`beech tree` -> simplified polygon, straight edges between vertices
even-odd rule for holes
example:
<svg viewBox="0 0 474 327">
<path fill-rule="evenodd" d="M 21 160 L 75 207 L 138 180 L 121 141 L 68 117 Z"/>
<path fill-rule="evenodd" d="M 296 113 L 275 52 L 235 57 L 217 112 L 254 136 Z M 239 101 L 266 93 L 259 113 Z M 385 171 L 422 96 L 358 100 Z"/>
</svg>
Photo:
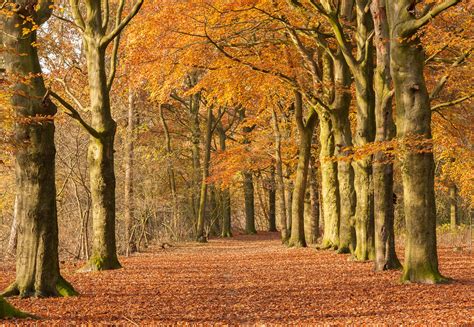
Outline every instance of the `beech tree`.
<svg viewBox="0 0 474 327">
<path fill-rule="evenodd" d="M 54 136 L 55 128 L 53 119 L 57 108 L 51 101 L 44 82 L 36 45 L 37 41 L 37 29 L 51 17 L 53 1 L 43 1 L 5 1 L 0 8 L 9 11 L 0 17 L 3 34 L 3 45 L 6 49 L 4 57 L 6 73 L 12 81 L 12 88 L 10 103 L 16 115 L 15 140 L 19 146 L 16 152 L 17 209 L 16 213 L 18 221 L 18 238 L 16 262 L 16 280 L 4 291 L 3 296 L 19 295 L 23 297 L 38 296 L 44 297 L 57 296 L 68 296 L 77 294 L 71 285 L 60 276 L 58 253 L 58 232 L 55 177 L 55 150 Z"/>
<path fill-rule="evenodd" d="M 122 0 L 117 3 L 115 22 L 112 22 L 110 1 L 70 0 L 71 13 L 77 28 L 82 36 L 87 64 L 91 120 L 89 124 L 82 117 L 80 111 L 84 112 L 84 108 L 76 108 L 53 91 L 52 95 L 69 111 L 69 115 L 80 123 L 91 137 L 88 150 L 88 160 L 90 176 L 90 185 L 92 200 L 92 212 L 94 233 L 92 254 L 88 263 L 82 270 L 103 270 L 116 269 L 121 267 L 117 257 L 115 231 L 115 190 L 116 184 L 114 166 L 114 142 L 116 130 L 116 123 L 112 117 L 110 98 L 110 93 L 115 77 L 117 58 L 121 32 L 138 12 L 144 0 L 137 0 L 126 16 L 122 17 L 126 1 Z M 111 66 L 108 72 L 106 62 L 107 48 L 113 43 L 112 55 L 109 61 Z M 80 101 L 73 98 L 75 105 L 80 105 Z M 67 92 L 71 98 L 71 93 Z"/>
<path fill-rule="evenodd" d="M 0 297 L 0 319 L 11 318 L 27 318 L 32 316 L 30 315 L 22 312 L 17 309 L 10 304 L 1 296 Z"/>
<path fill-rule="evenodd" d="M 415 11 L 416 1 L 410 0 L 395 0 L 386 2 L 390 31 L 390 46 L 391 56 L 390 67 L 394 85 L 397 110 L 397 134 L 403 151 L 401 155 L 405 218 L 407 230 L 402 280 L 407 282 L 436 283 L 447 280 L 439 273 L 436 239 L 436 212 L 434 188 L 434 161 L 433 154 L 430 148 L 426 149 L 426 141 L 431 148 L 432 135 L 431 130 L 431 115 L 430 100 L 424 76 L 425 58 L 423 48 L 417 32 L 432 19 L 447 9 L 457 4 L 461 0 L 448 0 L 436 5 L 428 5 L 418 18 Z"/>
</svg>

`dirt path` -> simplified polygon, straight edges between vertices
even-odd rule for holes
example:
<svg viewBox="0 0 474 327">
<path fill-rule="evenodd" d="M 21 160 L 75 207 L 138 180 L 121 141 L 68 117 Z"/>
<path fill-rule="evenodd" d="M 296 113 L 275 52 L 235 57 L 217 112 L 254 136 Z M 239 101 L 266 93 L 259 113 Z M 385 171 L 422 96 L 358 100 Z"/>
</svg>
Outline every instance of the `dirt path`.
<svg viewBox="0 0 474 327">
<path fill-rule="evenodd" d="M 331 324 L 366 323 L 407 323 L 439 324 L 444 323 L 474 324 L 474 270 L 472 254 L 440 250 L 442 272 L 456 280 L 449 285 L 402 285 L 398 283 L 399 272 L 373 273 L 371 263 L 359 263 L 347 261 L 348 256 L 310 249 L 288 249 L 280 245 L 277 234 L 264 233 L 257 236 L 240 236 L 230 240 L 213 240 L 204 245 L 188 244 L 121 259 L 125 269 L 109 272 L 81 274 L 73 273 L 80 263 L 63 267 L 63 275 L 76 286 L 82 296 L 66 299 L 49 299 L 11 300 L 20 308 L 36 314 L 44 318 L 38 323 L 46 325 L 85 324 L 155 325 L 165 323 L 252 324 L 275 323 L 327 323 Z M 0 287 L 4 288 L 13 277 L 13 266 L 0 264 Z"/>
</svg>

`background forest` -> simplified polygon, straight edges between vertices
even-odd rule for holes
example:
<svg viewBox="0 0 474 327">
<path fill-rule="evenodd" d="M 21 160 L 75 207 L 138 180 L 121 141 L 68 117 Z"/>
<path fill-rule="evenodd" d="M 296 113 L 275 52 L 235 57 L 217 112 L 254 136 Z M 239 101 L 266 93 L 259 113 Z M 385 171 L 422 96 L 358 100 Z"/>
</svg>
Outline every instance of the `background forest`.
<svg viewBox="0 0 474 327">
<path fill-rule="evenodd" d="M 117 255 L 130 255 L 156 243 L 164 247 L 183 241 L 206 242 L 212 238 L 279 230 L 283 244 L 298 247 L 308 246 L 350 254 L 357 261 L 374 260 L 375 270 L 398 269 L 402 266 L 395 251 L 405 248 L 404 280 L 418 282 L 440 282 L 443 278 L 437 268 L 436 243 L 462 251 L 472 250 L 472 207 L 474 199 L 473 99 L 473 4 L 469 1 L 357 1 L 192 0 L 72 1 L 36 1 L 34 6 L 24 1 L 5 1 L 2 8 L 1 94 L 0 213 L 0 260 L 9 260 L 22 251 L 21 226 L 30 199 L 55 199 L 50 188 L 34 198 L 27 169 L 43 165 L 46 159 L 28 159 L 29 140 L 19 137 L 27 126 L 55 126 L 54 135 L 56 166 L 46 174 L 54 178 L 59 236 L 59 258 L 87 260 L 86 270 L 105 270 L 121 267 Z M 58 111 L 32 111 L 17 96 L 32 93 L 35 102 Z"/>
</svg>

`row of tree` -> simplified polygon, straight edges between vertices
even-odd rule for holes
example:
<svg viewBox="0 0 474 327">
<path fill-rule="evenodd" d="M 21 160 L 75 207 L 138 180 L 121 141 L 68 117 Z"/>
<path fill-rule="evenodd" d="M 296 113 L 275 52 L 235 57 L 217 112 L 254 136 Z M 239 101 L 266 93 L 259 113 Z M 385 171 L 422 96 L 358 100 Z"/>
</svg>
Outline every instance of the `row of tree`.
<svg viewBox="0 0 474 327">
<path fill-rule="evenodd" d="M 424 3 L 408 0 L 386 1 L 256 1 L 148 1 L 135 24 L 124 34 L 123 30 L 139 12 L 144 1 L 29 1 L 6 1 L 1 6 L 1 17 L 6 96 L 15 115 L 14 145 L 17 188 L 15 202 L 18 231 L 16 280 L 3 295 L 67 296 L 77 294 L 71 285 L 61 277 L 59 268 L 55 162 L 55 117 L 58 106 L 82 127 L 88 137 L 87 164 L 93 235 L 92 252 L 84 271 L 120 268 L 116 244 L 116 183 L 114 161 L 114 145 L 117 128 L 112 104 L 128 99 L 125 140 L 124 207 L 125 253 L 132 253 L 146 231 L 138 232 L 134 207 L 135 153 L 150 145 L 147 140 L 158 127 L 165 141 L 162 147 L 172 213 L 168 229 L 176 236 L 183 228 L 198 241 L 205 241 L 210 233 L 231 237 L 231 191 L 236 180 L 243 186 L 246 233 L 256 233 L 255 202 L 259 202 L 269 218 L 269 230 L 280 228 L 283 242 L 291 246 L 304 246 L 318 243 L 320 216 L 325 228 L 319 247 L 352 254 L 356 260 L 374 260 L 376 270 L 400 268 L 395 249 L 393 185 L 395 156 L 400 161 L 406 233 L 403 281 L 434 283 L 445 280 L 438 271 L 436 240 L 435 167 L 433 153 L 431 114 L 444 108 L 469 103 L 472 93 L 468 87 L 461 93 L 452 90 L 445 75 L 428 91 L 423 71 L 431 62 L 447 62 L 451 69 L 465 66 L 472 49 L 464 47 L 469 31 L 461 19 L 455 36 L 446 23 L 447 39 L 440 40 L 430 57 L 425 57 L 421 35 L 432 19 L 461 1 L 457 0 Z M 461 3 L 447 14 L 464 18 L 470 6 Z M 36 38 L 40 29 L 59 38 L 46 40 L 44 48 Z M 265 183 L 269 201 L 263 201 L 255 182 Z M 178 159 L 187 158 L 186 170 L 175 166 Z M 151 117 L 141 113 L 146 105 L 153 108 Z M 462 192 L 469 194 L 469 183 L 459 185 Z M 112 87 L 117 76 L 121 87 L 113 91 Z M 119 51 L 121 38 L 126 44 L 126 52 Z M 184 140 L 184 146 L 178 146 L 171 139 Z M 141 127 L 144 140 L 135 136 Z M 188 191 L 181 197 L 178 187 Z M 63 26 L 75 26 L 73 33 Z"/>
</svg>

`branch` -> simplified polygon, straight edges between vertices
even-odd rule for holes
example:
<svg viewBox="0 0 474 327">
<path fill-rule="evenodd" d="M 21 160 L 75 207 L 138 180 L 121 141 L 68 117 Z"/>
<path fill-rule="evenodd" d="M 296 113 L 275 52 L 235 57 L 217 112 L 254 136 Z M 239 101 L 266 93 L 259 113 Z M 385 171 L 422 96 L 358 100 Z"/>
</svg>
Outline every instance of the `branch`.
<svg viewBox="0 0 474 327">
<path fill-rule="evenodd" d="M 124 19 L 119 22 L 121 23 L 117 23 L 113 31 L 112 31 L 107 35 L 102 38 L 101 43 L 102 46 L 107 46 L 110 42 L 116 38 L 135 16 L 139 11 L 144 2 L 144 0 L 137 0 L 137 1 L 133 7 L 130 12 Z M 120 5 L 118 10 L 117 11 L 117 15 L 119 11 L 121 6 Z"/>
<path fill-rule="evenodd" d="M 114 43 L 112 53 L 110 64 L 110 67 L 109 76 L 107 80 L 107 88 L 110 93 L 112 86 L 116 73 L 117 64 L 118 58 L 118 51 L 120 43 L 120 32 L 114 39 Z M 116 29 L 118 27 L 121 20 L 122 15 L 125 2 L 125 0 L 122 0 L 119 5 L 116 15 L 116 21 L 115 25 Z M 108 4 L 108 0 L 106 1 Z"/>
<path fill-rule="evenodd" d="M 46 98 L 49 94 L 50 95 L 58 101 L 65 109 L 69 111 L 70 112 L 66 112 L 67 115 L 78 121 L 83 128 L 91 135 L 96 138 L 100 138 L 100 134 L 93 128 L 90 125 L 85 122 L 77 110 L 64 99 L 60 96 L 51 90 L 48 90 L 45 96 Z"/>
<path fill-rule="evenodd" d="M 79 5 L 79 0 L 69 0 L 72 12 L 76 25 L 80 27 L 83 30 L 85 30 L 85 23 L 83 18 L 80 12 Z"/>
<path fill-rule="evenodd" d="M 474 97 L 474 93 L 469 95 L 468 95 L 452 101 L 450 101 L 436 105 L 431 108 L 431 111 L 437 111 L 442 108 L 452 106 L 463 102 L 470 99 L 470 98 Z"/>
<path fill-rule="evenodd" d="M 110 5 L 109 0 L 105 0 L 103 18 L 102 28 L 105 32 L 107 29 L 110 17 Z M 122 1 L 122 2 L 120 5 L 123 7 L 122 3 L 125 1 Z"/>
<path fill-rule="evenodd" d="M 430 10 L 423 16 L 417 19 L 409 21 L 402 25 L 400 33 L 400 37 L 408 37 L 412 35 L 417 32 L 417 30 L 429 23 L 429 21 L 447 9 L 462 1 L 460 0 L 447 0 L 442 3 L 434 7 Z"/>
</svg>

